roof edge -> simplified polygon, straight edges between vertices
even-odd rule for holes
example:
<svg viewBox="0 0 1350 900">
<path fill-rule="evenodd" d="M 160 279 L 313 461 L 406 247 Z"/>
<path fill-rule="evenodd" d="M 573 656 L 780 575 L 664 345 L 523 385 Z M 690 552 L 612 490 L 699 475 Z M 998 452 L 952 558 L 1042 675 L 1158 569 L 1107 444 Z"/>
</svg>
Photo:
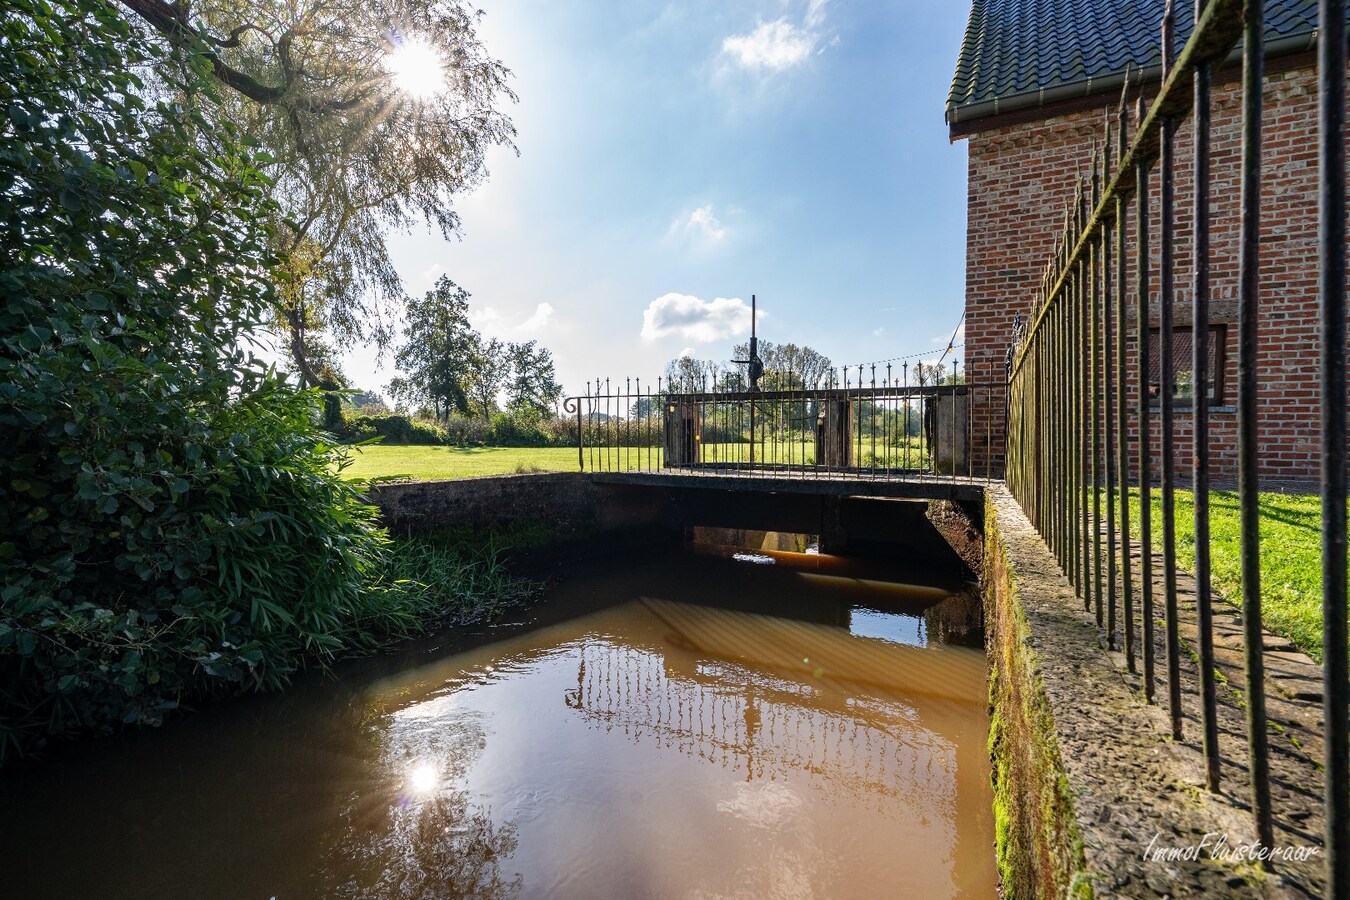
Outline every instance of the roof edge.
<svg viewBox="0 0 1350 900">
<path fill-rule="evenodd" d="M 1125 83 L 1126 72 L 1119 72 L 1081 81 L 961 106 L 949 104 L 944 112 L 948 126 L 966 124 L 979 119 L 990 119 L 1009 113 L 1041 107 L 1070 100 L 1119 91 Z M 1265 42 L 1266 57 L 1270 58 L 1308 51 L 1316 48 L 1319 28 L 1307 32 L 1278 38 Z M 1156 65 L 1131 70 L 1130 77 L 1140 83 L 1159 81 L 1161 77 L 1161 65 Z M 1240 63 L 1243 49 L 1239 46 L 1233 50 L 1221 65 Z"/>
</svg>

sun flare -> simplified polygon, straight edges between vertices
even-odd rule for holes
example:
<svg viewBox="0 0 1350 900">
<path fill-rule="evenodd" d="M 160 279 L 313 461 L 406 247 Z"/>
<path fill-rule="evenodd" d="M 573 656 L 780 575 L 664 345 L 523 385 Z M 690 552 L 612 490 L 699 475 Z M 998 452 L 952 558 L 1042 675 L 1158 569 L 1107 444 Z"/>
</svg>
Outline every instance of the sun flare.
<svg viewBox="0 0 1350 900">
<path fill-rule="evenodd" d="M 419 100 L 429 99 L 444 91 L 446 86 L 442 57 L 436 49 L 422 39 L 406 39 L 387 57 L 385 65 L 395 84 L 401 91 Z"/>
<path fill-rule="evenodd" d="M 424 796 L 433 793 L 440 783 L 440 775 L 436 767 L 431 762 L 423 761 L 412 767 L 407 774 L 407 786 L 410 793 Z"/>
</svg>

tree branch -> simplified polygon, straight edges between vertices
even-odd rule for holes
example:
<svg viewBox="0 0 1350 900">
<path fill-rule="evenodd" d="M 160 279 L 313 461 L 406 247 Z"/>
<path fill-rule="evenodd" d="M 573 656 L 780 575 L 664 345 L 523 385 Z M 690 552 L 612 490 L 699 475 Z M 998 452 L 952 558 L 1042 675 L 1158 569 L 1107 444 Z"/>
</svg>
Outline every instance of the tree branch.
<svg viewBox="0 0 1350 900">
<path fill-rule="evenodd" d="M 119 0 L 122 4 L 156 30 L 180 46 L 189 47 L 188 41 L 199 38 L 223 46 L 220 42 L 198 32 L 188 21 L 186 8 L 160 0 Z M 215 77 L 223 83 L 247 97 L 263 104 L 274 104 L 282 99 L 290 86 L 289 79 L 284 85 L 272 86 L 260 81 L 249 75 L 231 67 L 213 50 L 205 50 L 204 54 L 211 63 Z"/>
</svg>

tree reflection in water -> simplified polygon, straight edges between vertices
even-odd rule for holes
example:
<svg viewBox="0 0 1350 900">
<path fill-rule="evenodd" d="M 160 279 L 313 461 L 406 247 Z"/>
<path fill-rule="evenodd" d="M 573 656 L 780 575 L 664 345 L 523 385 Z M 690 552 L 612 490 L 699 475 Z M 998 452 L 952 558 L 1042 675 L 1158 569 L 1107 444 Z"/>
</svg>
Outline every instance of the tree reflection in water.
<svg viewBox="0 0 1350 900">
<path fill-rule="evenodd" d="M 469 791 L 453 788 L 487 745 L 482 725 L 472 717 L 436 718 L 388 731 L 383 763 L 388 776 L 364 792 L 353 794 L 342 812 L 343 823 L 326 853 L 326 895 L 350 898 L 405 898 L 411 900 L 472 897 L 493 900 L 518 896 L 522 887 L 522 875 L 503 871 L 518 847 L 517 828 L 513 822 L 495 823 L 488 808 L 474 802 Z"/>
</svg>

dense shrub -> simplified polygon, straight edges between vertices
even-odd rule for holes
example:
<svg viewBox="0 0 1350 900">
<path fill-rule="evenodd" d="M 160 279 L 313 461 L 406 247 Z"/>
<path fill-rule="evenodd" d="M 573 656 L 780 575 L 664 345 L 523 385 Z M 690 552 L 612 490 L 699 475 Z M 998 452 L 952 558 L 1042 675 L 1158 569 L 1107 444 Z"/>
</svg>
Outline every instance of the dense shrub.
<svg viewBox="0 0 1350 900">
<path fill-rule="evenodd" d="M 546 417 L 533 408 L 519 407 L 493 414 L 486 424 L 481 417 L 453 414 L 441 424 L 397 414 L 377 415 L 349 415 L 334 433 L 343 442 L 352 443 L 379 438 L 382 443 L 397 445 L 431 445 L 450 444 L 456 446 L 541 447 L 574 446 L 576 442 L 576 423 L 574 419 Z"/>
<path fill-rule="evenodd" d="M 492 443 L 497 446 L 508 447 L 545 447 L 553 444 L 552 436 L 543 426 L 543 418 L 538 411 L 530 407 L 518 407 L 510 410 L 494 414 L 491 419 Z"/>
<path fill-rule="evenodd" d="M 480 417 L 457 414 L 453 414 L 443 422 L 449 444 L 460 447 L 481 446 L 491 443 L 492 435 L 490 425 L 484 422 Z"/>
<path fill-rule="evenodd" d="M 103 0 L 10 0 L 0 31 L 0 248 L 0 655 L 0 760 L 38 748 L 50 735 L 156 721 L 177 705 L 244 688 L 278 686 L 299 666 L 417 628 L 440 597 L 399 574 L 372 508 L 339 476 L 344 456 L 317 430 L 319 395 L 297 391 L 237 349 L 270 298 L 267 184 L 229 129 L 211 120 L 206 62 L 149 43 Z M 167 80 L 148 89 L 137 72 L 156 72 Z"/>
<path fill-rule="evenodd" d="M 447 443 L 448 438 L 445 430 L 429 422 L 413 420 L 404 415 L 390 414 L 386 415 L 356 415 L 347 419 L 340 434 L 343 439 L 353 442 L 381 438 L 383 443 L 406 445 L 439 445 Z"/>
</svg>

